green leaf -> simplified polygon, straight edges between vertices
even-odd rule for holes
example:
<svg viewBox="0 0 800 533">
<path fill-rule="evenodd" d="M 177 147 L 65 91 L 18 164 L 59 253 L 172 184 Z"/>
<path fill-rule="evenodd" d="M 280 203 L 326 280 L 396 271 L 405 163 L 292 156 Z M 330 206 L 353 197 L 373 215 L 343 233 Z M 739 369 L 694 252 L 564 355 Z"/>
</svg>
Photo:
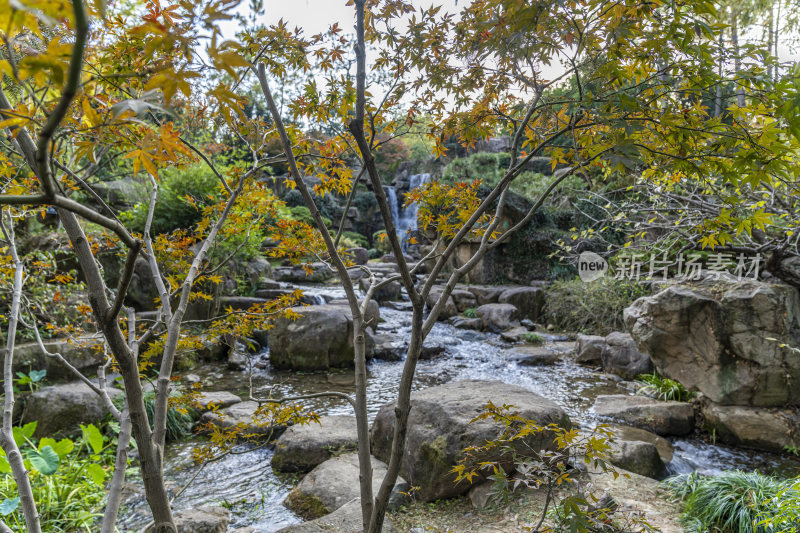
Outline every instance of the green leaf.
<svg viewBox="0 0 800 533">
<path fill-rule="evenodd" d="M 42 438 L 39 442 L 39 447 L 40 451 L 44 446 L 50 446 L 62 459 L 74 449 L 74 442 L 67 438 L 65 438 L 57 442 L 51 438 Z"/>
<path fill-rule="evenodd" d="M 31 438 L 35 431 L 37 426 L 37 422 L 36 421 L 23 425 L 25 426 L 20 427 L 14 427 L 12 431 L 14 439 L 18 447 L 23 446 L 26 440 Z"/>
<path fill-rule="evenodd" d="M 12 499 L 5 499 L 0 505 L 0 515 L 6 516 L 15 511 L 19 504 L 21 498 L 17 497 Z"/>
<path fill-rule="evenodd" d="M 88 426 L 81 425 L 81 429 L 84 437 L 91 447 L 94 453 L 100 453 L 104 447 L 103 442 L 103 437 L 99 429 L 92 424 L 86 425 Z"/>
<path fill-rule="evenodd" d="M 103 468 L 99 464 L 93 463 L 86 468 L 86 471 L 89 476 L 95 485 L 102 485 L 105 479 L 106 474 Z"/>
<path fill-rule="evenodd" d="M 27 457 L 34 468 L 44 475 L 52 475 L 57 471 L 60 461 L 58 454 L 49 446 L 45 446 L 40 450 L 32 450 L 28 452 Z"/>
<path fill-rule="evenodd" d="M 3 457 L 0 457 L 0 473 L 7 474 L 12 472 L 11 468 L 9 463 L 5 456 L 1 456 Z"/>
<path fill-rule="evenodd" d="M 47 372 L 45 368 L 41 370 L 32 370 L 29 374 L 30 380 L 34 383 L 38 382 L 43 379 L 46 375 Z"/>
</svg>

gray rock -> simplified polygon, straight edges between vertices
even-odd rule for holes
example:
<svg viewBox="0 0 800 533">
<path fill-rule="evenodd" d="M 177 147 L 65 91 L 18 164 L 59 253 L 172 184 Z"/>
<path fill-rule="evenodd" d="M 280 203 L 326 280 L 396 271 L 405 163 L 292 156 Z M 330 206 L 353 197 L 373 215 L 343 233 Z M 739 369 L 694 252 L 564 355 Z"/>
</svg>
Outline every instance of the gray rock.
<svg viewBox="0 0 800 533">
<path fill-rule="evenodd" d="M 536 287 L 526 287 L 513 287 L 501 293 L 498 299 L 498 303 L 502 303 L 511 304 L 519 310 L 519 317 L 536 321 L 539 319 L 544 303 L 544 293 L 543 289 Z"/>
<path fill-rule="evenodd" d="M 666 439 L 650 431 L 643 429 L 630 426 L 617 425 L 613 424 L 611 428 L 617 440 L 626 441 L 637 441 L 646 442 L 654 445 L 657 449 L 663 463 L 667 464 L 672 461 L 674 450 L 672 444 Z"/>
<path fill-rule="evenodd" d="M 224 533 L 228 530 L 228 526 L 230 519 L 230 511 L 222 507 L 215 506 L 213 507 L 202 507 L 185 510 L 177 512 L 174 516 L 176 528 L 178 533 Z"/>
<path fill-rule="evenodd" d="M 682 436 L 691 433 L 694 428 L 694 410 L 692 405 L 684 402 L 666 401 L 661 401 L 641 396 L 611 395 L 601 395 L 596 398 L 594 409 L 597 415 L 613 418 L 633 426 L 647 429 L 663 436 Z"/>
<path fill-rule="evenodd" d="M 517 320 L 518 316 L 518 311 L 516 307 L 510 304 L 504 304 L 499 303 L 495 304 L 488 304 L 482 305 L 476 309 L 476 315 L 482 320 L 483 329 L 499 333 L 511 327 L 519 325 Z"/>
<path fill-rule="evenodd" d="M 93 375 L 96 368 L 105 361 L 102 349 L 103 341 L 100 336 L 83 336 L 72 341 L 65 339 L 57 339 L 45 340 L 43 344 L 49 353 L 59 353 L 76 368 L 87 375 Z M 13 371 L 27 373 L 33 370 L 47 370 L 46 377 L 48 381 L 61 380 L 73 380 L 74 376 L 68 368 L 55 358 L 46 356 L 41 350 L 38 343 L 16 344 L 14 350 Z"/>
<path fill-rule="evenodd" d="M 502 340 L 509 342 L 519 342 L 523 341 L 526 334 L 530 333 L 527 327 L 523 326 L 519 326 L 503 332 L 500 336 Z"/>
<path fill-rule="evenodd" d="M 134 264 L 134 268 L 128 290 L 126 294 L 125 302 L 137 311 L 152 311 L 157 309 L 156 300 L 158 297 L 158 291 L 155 285 L 153 276 L 148 261 L 139 255 Z"/>
<path fill-rule="evenodd" d="M 466 287 L 466 289 L 476 296 L 478 305 L 483 305 L 493 303 L 497 303 L 500 296 L 509 287 L 497 286 L 489 286 L 471 285 Z"/>
<path fill-rule="evenodd" d="M 496 381 L 483 381 L 471 380 L 450 383 L 426 389 L 412 394 L 405 451 L 401 461 L 401 474 L 414 486 L 420 487 L 415 496 L 424 502 L 455 496 L 469 491 L 470 485 L 466 482 L 456 485 L 451 470 L 463 456 L 463 448 L 472 445 L 483 445 L 488 440 L 497 438 L 501 428 L 488 420 L 470 423 L 490 400 L 496 404 L 511 404 L 523 416 L 544 425 L 554 423 L 564 427 L 571 427 L 567 414 L 552 402 L 523 388 Z M 371 432 L 372 450 L 376 457 L 385 460 L 389 457 L 395 417 L 393 402 L 383 406 L 376 417 Z M 539 435 L 525 442 L 527 449 L 539 450 L 551 445 L 550 435 Z M 503 459 L 499 453 L 490 459 Z"/>
<path fill-rule="evenodd" d="M 296 370 L 326 370 L 331 368 L 352 366 L 354 357 L 353 332 L 352 317 L 348 306 L 328 304 L 313 306 L 292 308 L 300 316 L 295 320 L 280 317 L 276 320 L 274 328 L 270 332 L 270 361 L 276 368 Z"/>
<path fill-rule="evenodd" d="M 606 346 L 606 342 L 605 337 L 594 335 L 587 335 L 579 334 L 576 339 L 576 345 L 577 355 L 576 362 L 580 364 L 589 365 L 602 365 L 602 354 Z"/>
<path fill-rule="evenodd" d="M 639 375 L 644 374 L 652 373 L 653 367 L 649 356 L 638 349 L 635 342 L 629 334 L 618 332 L 614 332 L 605 337 L 606 346 L 601 355 L 603 369 L 607 372 L 615 374 L 627 379 L 632 379 Z"/>
<path fill-rule="evenodd" d="M 241 371 L 247 369 L 248 365 L 248 357 L 244 346 L 240 343 L 236 343 L 233 348 L 228 352 L 227 363 L 227 369 L 235 371 Z"/>
<path fill-rule="evenodd" d="M 264 298 L 237 296 L 223 296 L 218 299 L 221 310 L 225 310 L 231 308 L 235 311 L 247 310 L 254 305 L 266 304 L 268 300 Z"/>
<path fill-rule="evenodd" d="M 297 525 L 285 527 L 277 531 L 277 533 L 351 533 L 363 530 L 362 513 L 360 499 L 356 498 L 342 506 L 332 513 L 312 521 Z M 388 515 L 384 520 L 383 533 L 395 533 L 395 529 Z"/>
<path fill-rule="evenodd" d="M 477 307 L 477 300 L 472 292 L 462 289 L 457 288 L 452 291 L 451 295 L 458 311 L 458 312 L 462 312 L 468 309 Z"/>
<path fill-rule="evenodd" d="M 375 343 L 372 354 L 372 358 L 390 361 L 398 361 L 402 360 L 406 352 L 406 345 L 401 341 L 397 341 L 394 336 L 381 333 L 374 336 L 374 341 Z"/>
<path fill-rule="evenodd" d="M 468 492 L 468 497 L 473 507 L 479 509 L 483 509 L 487 507 L 491 500 L 494 483 L 489 481 L 474 485 Z"/>
<path fill-rule="evenodd" d="M 325 461 L 338 454 L 355 450 L 357 446 L 356 418 L 351 416 L 321 416 L 318 423 L 300 424 L 289 427 L 275 443 L 275 451 L 271 461 L 273 468 L 282 472 L 308 472 Z"/>
<path fill-rule="evenodd" d="M 653 444 L 648 442 L 640 441 L 617 440 L 611 443 L 611 448 L 609 454 L 609 461 L 615 466 L 638 474 L 647 477 L 658 479 L 663 479 L 666 474 L 666 467 L 660 456 L 657 447 Z"/>
<path fill-rule="evenodd" d="M 97 423 L 103 420 L 108 411 L 104 402 L 98 394 L 83 382 L 71 382 L 43 387 L 28 396 L 23 413 L 23 423 L 38 421 L 35 434 L 36 438 L 47 437 L 52 437 L 77 431 L 80 424 Z M 121 390 L 108 388 L 109 395 L 113 398 L 122 394 Z"/>
<path fill-rule="evenodd" d="M 229 407 L 242 401 L 240 397 L 228 391 L 218 391 L 214 392 L 201 392 L 197 397 L 196 403 L 200 410 L 204 412 L 211 410 L 215 407 L 219 409 L 223 409 Z"/>
<path fill-rule="evenodd" d="M 443 321 L 458 314 L 458 309 L 451 295 L 449 296 L 441 310 L 437 320 Z M 426 298 L 426 306 L 430 311 L 442 297 L 443 288 L 439 287 L 433 287 Z"/>
<path fill-rule="evenodd" d="M 268 420 L 257 415 L 258 403 L 254 401 L 244 401 L 216 411 L 209 411 L 202 414 L 199 421 L 199 425 L 212 424 L 224 429 L 230 429 L 240 424 L 250 426 L 239 434 L 242 440 L 273 440 L 279 437 L 286 428 L 282 426 L 276 426 L 270 425 Z"/>
<path fill-rule="evenodd" d="M 366 265 L 369 260 L 369 253 L 367 249 L 362 247 L 355 247 L 357 248 L 352 248 L 346 251 L 347 258 L 357 265 Z"/>
<path fill-rule="evenodd" d="M 461 316 L 454 316 L 448 320 L 455 328 L 462 329 L 481 330 L 483 326 L 483 321 L 479 318 L 469 318 Z"/>
<path fill-rule="evenodd" d="M 273 276 L 276 281 L 293 283 L 302 282 L 315 282 L 322 283 L 331 279 L 335 273 L 326 265 L 322 263 L 312 263 L 310 272 L 306 271 L 302 265 L 285 266 L 277 267 L 273 270 Z"/>
<path fill-rule="evenodd" d="M 357 453 L 349 453 L 326 460 L 305 476 L 298 486 L 291 491 L 284 503 L 287 507 L 306 519 L 314 519 L 333 512 L 360 495 L 359 480 L 359 465 Z M 389 509 L 393 510 L 409 501 L 408 496 L 401 493 L 410 491 L 410 487 L 402 478 L 398 478 L 393 494 L 390 498 Z M 377 493 L 387 469 L 386 464 L 374 458 L 372 462 L 373 472 L 373 492 Z"/>
<path fill-rule="evenodd" d="M 775 406 L 800 405 L 800 358 L 788 347 L 800 345 L 800 296 L 795 288 L 787 285 L 756 282 L 736 283 L 718 282 L 713 284 L 678 285 L 668 287 L 653 296 L 639 299 L 624 312 L 626 325 L 641 349 L 649 354 L 659 374 L 678 381 L 691 390 L 699 390 L 716 404 L 726 405 Z"/>
<path fill-rule="evenodd" d="M 398 300 L 400 297 L 402 285 L 399 281 L 391 281 L 374 291 L 373 298 L 382 304 L 391 301 Z M 370 285 L 369 279 L 365 278 L 359 280 L 359 286 L 362 291 L 366 292 Z"/>
<path fill-rule="evenodd" d="M 706 425 L 709 431 L 714 430 L 717 437 L 721 441 L 735 446 L 739 446 L 778 453 L 784 452 L 787 447 L 800 447 L 800 412 L 796 409 L 758 408 L 739 406 L 723 406 L 710 403 L 703 409 Z"/>
<path fill-rule="evenodd" d="M 508 350 L 508 360 L 524 366 L 546 366 L 553 365 L 559 358 L 559 354 L 543 346 L 520 346 Z"/>
</svg>

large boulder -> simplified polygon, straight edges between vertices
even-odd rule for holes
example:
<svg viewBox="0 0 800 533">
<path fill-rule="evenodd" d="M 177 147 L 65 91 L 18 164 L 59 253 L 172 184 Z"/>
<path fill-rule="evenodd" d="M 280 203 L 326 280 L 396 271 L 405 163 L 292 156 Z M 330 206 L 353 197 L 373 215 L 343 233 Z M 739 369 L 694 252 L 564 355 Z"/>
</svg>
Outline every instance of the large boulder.
<svg viewBox="0 0 800 533">
<path fill-rule="evenodd" d="M 662 375 L 677 380 L 689 388 L 700 391 L 715 403 L 726 405 L 773 406 L 800 405 L 800 360 L 790 347 L 800 345 L 800 296 L 795 288 L 786 285 L 757 282 L 732 283 L 720 281 L 714 284 L 678 285 L 668 287 L 651 297 L 640 298 L 624 312 L 626 325 L 641 349 L 649 354 L 657 371 Z"/>
<path fill-rule="evenodd" d="M 495 304 L 488 304 L 482 305 L 475 310 L 477 317 L 481 319 L 483 325 L 483 329 L 490 331 L 499 333 L 511 327 L 519 325 L 518 318 L 519 314 L 517 308 L 510 304 L 506 304 L 497 303 Z"/>
<path fill-rule="evenodd" d="M 326 305 L 292 308 L 299 316 L 293 320 L 282 316 L 276 320 L 274 328 L 270 332 L 270 361 L 276 368 L 307 371 L 352 366 L 354 358 L 353 329 L 352 315 L 346 305 Z"/>
<path fill-rule="evenodd" d="M 725 406 L 709 403 L 703 410 L 707 430 L 713 431 L 719 440 L 732 445 L 779 453 L 783 452 L 788 448 L 795 448 L 800 447 L 800 414 L 797 410 L 760 408 L 740 406 Z"/>
<path fill-rule="evenodd" d="M 458 314 L 458 309 L 451 294 L 447 299 L 441 310 L 437 320 L 446 320 L 449 318 Z M 426 299 L 426 306 L 430 311 L 442 297 L 444 288 L 440 287 L 433 287 L 430 291 Z"/>
<path fill-rule="evenodd" d="M 43 341 L 44 346 L 49 353 L 59 353 L 73 366 L 85 374 L 92 375 L 97 367 L 105 361 L 102 336 L 85 336 L 74 339 L 52 339 Z M 46 377 L 48 381 L 59 380 L 72 380 L 76 377 L 64 364 L 54 357 L 47 356 L 41 349 L 38 343 L 15 344 L 14 352 L 13 367 L 14 372 L 28 372 L 32 370 L 46 370 Z"/>
<path fill-rule="evenodd" d="M 375 329 L 380 321 L 380 311 L 379 302 L 375 299 L 371 299 L 367 305 L 364 315 L 364 319 L 368 326 Z M 328 305 L 336 305 L 345 308 L 348 318 L 350 317 L 350 309 L 348 299 L 333 299 L 328 302 Z"/>
<path fill-rule="evenodd" d="M 605 337 L 605 346 L 601 354 L 602 365 L 604 370 L 627 379 L 632 379 L 639 375 L 651 373 L 654 369 L 649 356 L 638 349 L 634 340 L 628 333 L 614 332 Z"/>
<path fill-rule="evenodd" d="M 359 462 L 357 453 L 349 453 L 326 460 L 306 475 L 297 487 L 292 490 L 284 502 L 287 507 L 306 519 L 314 519 L 333 512 L 360 495 L 359 474 Z M 408 502 L 410 487 L 402 478 L 398 478 L 389 503 L 389 510 L 394 509 Z M 372 458 L 373 476 L 373 493 L 377 494 L 387 470 L 387 464 Z"/>
<path fill-rule="evenodd" d="M 667 464 L 672 461 L 674 453 L 674 449 L 669 440 L 650 431 L 644 429 L 628 426 L 612 424 L 610 427 L 614 434 L 615 439 L 621 441 L 639 441 L 653 444 L 656 448 L 663 463 Z"/>
<path fill-rule="evenodd" d="M 606 345 L 606 341 L 605 337 L 594 335 L 589 335 L 579 334 L 576 339 L 577 363 L 587 365 L 602 365 L 602 355 Z"/>
<path fill-rule="evenodd" d="M 520 387 L 496 381 L 467 380 L 433 387 L 412 394 L 404 454 L 400 472 L 411 485 L 419 487 L 416 497 L 424 501 L 428 501 L 455 496 L 467 492 L 471 486 L 468 482 L 455 483 L 451 470 L 464 455 L 464 447 L 479 446 L 499 436 L 502 428 L 489 420 L 471 421 L 483 411 L 489 400 L 497 405 L 509 404 L 524 417 L 543 425 L 554 423 L 562 427 L 570 427 L 570 421 L 565 412 L 551 401 Z M 371 432 L 372 451 L 378 459 L 389 460 L 395 417 L 395 402 L 382 406 L 375 419 Z M 526 450 L 543 449 L 551 445 L 551 436 L 545 433 L 525 441 Z M 504 460 L 499 450 L 496 454 L 487 456 L 486 460 Z"/>
<path fill-rule="evenodd" d="M 666 474 L 666 467 L 660 456 L 658 449 L 653 443 L 641 441 L 618 440 L 611 443 L 610 447 L 609 458 L 610 463 L 617 467 L 633 472 L 640 475 L 656 479 L 663 479 Z"/>
<path fill-rule="evenodd" d="M 511 304 L 519 310 L 519 318 L 526 318 L 534 321 L 538 321 L 544 302 L 544 290 L 538 287 L 520 286 L 510 288 L 501 293 L 498 299 L 498 303 Z"/>
<path fill-rule="evenodd" d="M 41 388 L 29 396 L 26 401 L 23 416 L 24 423 L 38 421 L 35 437 L 50 437 L 65 433 L 71 433 L 77 431 L 80 424 L 97 423 L 103 420 L 108 412 L 105 402 L 93 389 L 83 382 L 71 382 Z M 112 398 L 123 393 L 117 389 L 108 389 L 109 394 Z"/>
<path fill-rule="evenodd" d="M 356 498 L 342 506 L 332 513 L 312 521 L 297 525 L 290 526 L 280 529 L 275 533 L 351 533 L 363 530 L 362 513 L 360 499 Z M 382 532 L 385 533 L 395 533 L 395 529 L 389 517 L 385 517 Z"/>
<path fill-rule="evenodd" d="M 377 302 L 382 304 L 389 301 L 399 300 L 402 286 L 399 281 L 392 281 L 383 285 L 373 292 L 373 297 Z M 362 291 L 366 292 L 370 285 L 370 280 L 366 278 L 359 279 L 359 286 Z"/>
<path fill-rule="evenodd" d="M 351 416 L 322 416 L 318 423 L 298 424 L 287 429 L 275 443 L 275 451 L 271 461 L 273 468 L 282 472 L 308 472 L 333 456 L 343 452 L 356 450 L 357 443 L 356 418 Z"/>
<path fill-rule="evenodd" d="M 694 410 L 692 405 L 685 402 L 661 401 L 641 396 L 611 395 L 601 395 L 596 398 L 594 410 L 597 415 L 612 418 L 633 426 L 646 429 L 663 436 L 682 436 L 691 433 L 694 428 Z"/>
</svg>

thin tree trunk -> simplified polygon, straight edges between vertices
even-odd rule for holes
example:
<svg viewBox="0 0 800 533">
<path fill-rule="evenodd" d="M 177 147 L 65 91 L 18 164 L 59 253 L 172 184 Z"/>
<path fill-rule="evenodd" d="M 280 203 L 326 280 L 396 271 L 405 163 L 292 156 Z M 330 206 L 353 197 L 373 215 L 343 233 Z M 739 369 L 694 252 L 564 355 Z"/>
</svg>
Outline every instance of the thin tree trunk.
<svg viewBox="0 0 800 533">
<path fill-rule="evenodd" d="M 101 533 L 114 533 L 116 530 L 116 523 L 122 498 L 122 490 L 127 469 L 128 451 L 130 443 L 132 427 L 128 410 L 126 406 L 121 413 L 120 430 L 118 437 L 117 451 L 115 463 L 114 473 L 108 487 L 109 492 L 101 528 Z"/>
<path fill-rule="evenodd" d="M 734 57 L 734 62 L 735 78 L 737 87 L 736 91 L 737 97 L 737 104 L 740 108 L 745 106 L 745 95 L 743 86 L 738 78 L 741 71 L 741 61 L 739 45 L 738 24 L 738 12 L 735 8 L 731 7 L 730 14 L 731 41 Z"/>
<path fill-rule="evenodd" d="M 14 280 L 11 309 L 9 317 L 3 370 L 5 399 L 4 403 L 2 431 L 0 431 L 0 445 L 5 453 L 15 480 L 28 533 L 41 533 L 41 526 L 37 507 L 34 499 L 29 477 L 20 451 L 13 437 L 13 409 L 15 401 L 13 383 L 13 357 L 16 333 L 19 318 L 24 278 L 23 264 L 18 255 L 14 238 L 13 220 L 9 217 L 8 229 L 3 223 L 3 232 L 8 242 L 9 249 L 14 265 Z"/>
<path fill-rule="evenodd" d="M 59 207 L 57 211 L 77 257 L 88 288 L 88 297 L 97 321 L 114 357 L 118 364 L 123 380 L 133 433 L 139 452 L 139 457 L 146 498 L 153 514 L 155 526 L 154 533 L 172 533 L 176 531 L 162 472 L 158 452 L 152 442 L 152 433 L 144 403 L 144 396 L 136 357 L 127 343 L 117 320 L 108 320 L 107 314 L 111 307 L 106 296 L 106 287 L 91 249 L 75 214 Z"/>
</svg>

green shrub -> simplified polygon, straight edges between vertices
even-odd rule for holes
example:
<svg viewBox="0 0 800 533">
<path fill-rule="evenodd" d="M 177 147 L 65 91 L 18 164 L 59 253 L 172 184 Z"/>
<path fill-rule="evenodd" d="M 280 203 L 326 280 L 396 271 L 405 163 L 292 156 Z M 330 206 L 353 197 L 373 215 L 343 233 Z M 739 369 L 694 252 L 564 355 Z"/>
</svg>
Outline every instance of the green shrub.
<svg viewBox="0 0 800 533">
<path fill-rule="evenodd" d="M 797 521 L 789 518 L 788 528 L 774 526 L 776 517 L 779 517 L 782 506 L 791 500 L 798 501 L 798 493 L 790 481 L 779 479 L 756 472 L 737 471 L 726 471 L 718 476 L 701 477 L 694 473 L 672 477 L 663 482 L 665 487 L 684 502 L 684 513 L 683 518 L 687 531 L 694 533 L 787 533 L 796 531 Z"/>
<path fill-rule="evenodd" d="M 547 320 L 559 330 L 580 333 L 603 335 L 624 329 L 623 310 L 637 299 L 650 293 L 647 286 L 633 281 L 608 278 L 586 283 L 578 278 L 556 281 L 548 288 L 544 313 Z"/>
<path fill-rule="evenodd" d="M 523 339 L 526 343 L 531 344 L 536 346 L 544 344 L 544 338 L 537 334 L 532 332 L 528 332 L 523 335 Z"/>
<path fill-rule="evenodd" d="M 476 318 L 477 314 L 475 308 L 466 308 L 461 314 L 467 318 Z"/>
<path fill-rule="evenodd" d="M 346 240 L 351 245 L 347 247 L 359 247 L 368 248 L 368 241 L 366 237 L 356 232 L 343 232 L 342 237 L 343 242 Z"/>
<path fill-rule="evenodd" d="M 312 227 L 316 227 L 315 222 L 308 207 L 302 205 L 300 206 L 296 206 L 289 209 L 289 216 L 293 219 L 311 225 Z M 331 219 L 323 216 L 323 221 L 327 227 L 331 227 L 332 223 Z"/>
<path fill-rule="evenodd" d="M 184 410 L 179 409 L 173 406 L 169 406 L 167 413 L 166 428 L 166 439 L 168 442 L 184 439 L 192 434 L 192 428 L 196 419 L 192 414 Z M 145 408 L 152 428 L 155 411 L 155 392 L 149 392 L 144 395 Z M 114 402 L 117 407 L 121 408 L 123 404 L 123 397 L 118 397 Z"/>
<path fill-rule="evenodd" d="M 197 164 L 187 167 L 166 168 L 160 174 L 160 187 L 153 217 L 152 234 L 167 233 L 177 229 L 189 229 L 202 219 L 201 208 L 213 204 L 218 196 L 219 180 L 206 165 Z M 145 226 L 149 205 L 149 198 L 135 205 L 132 209 L 121 214 L 121 218 L 135 231 L 142 232 Z M 192 198 L 195 205 L 188 201 L 187 197 Z"/>
<path fill-rule="evenodd" d="M 24 458 L 41 522 L 47 532 L 59 532 L 96 531 L 95 520 L 102 515 L 102 504 L 105 494 L 104 485 L 113 472 L 115 453 L 114 439 L 106 436 L 94 425 L 81 426 L 81 437 L 75 440 L 64 438 L 58 441 L 51 438 L 33 439 L 37 422 L 32 422 L 22 427 L 14 427 L 14 437 Z M 0 510 L 7 525 L 14 531 L 25 531 L 25 524 L 16 484 L 4 453 L 0 450 Z"/>
<path fill-rule="evenodd" d="M 647 396 L 653 396 L 665 401 L 672 401 L 687 402 L 691 400 L 693 393 L 687 389 L 680 383 L 674 380 L 660 376 L 656 371 L 652 374 L 645 374 L 638 376 L 636 381 L 644 385 L 636 393 Z"/>
</svg>

